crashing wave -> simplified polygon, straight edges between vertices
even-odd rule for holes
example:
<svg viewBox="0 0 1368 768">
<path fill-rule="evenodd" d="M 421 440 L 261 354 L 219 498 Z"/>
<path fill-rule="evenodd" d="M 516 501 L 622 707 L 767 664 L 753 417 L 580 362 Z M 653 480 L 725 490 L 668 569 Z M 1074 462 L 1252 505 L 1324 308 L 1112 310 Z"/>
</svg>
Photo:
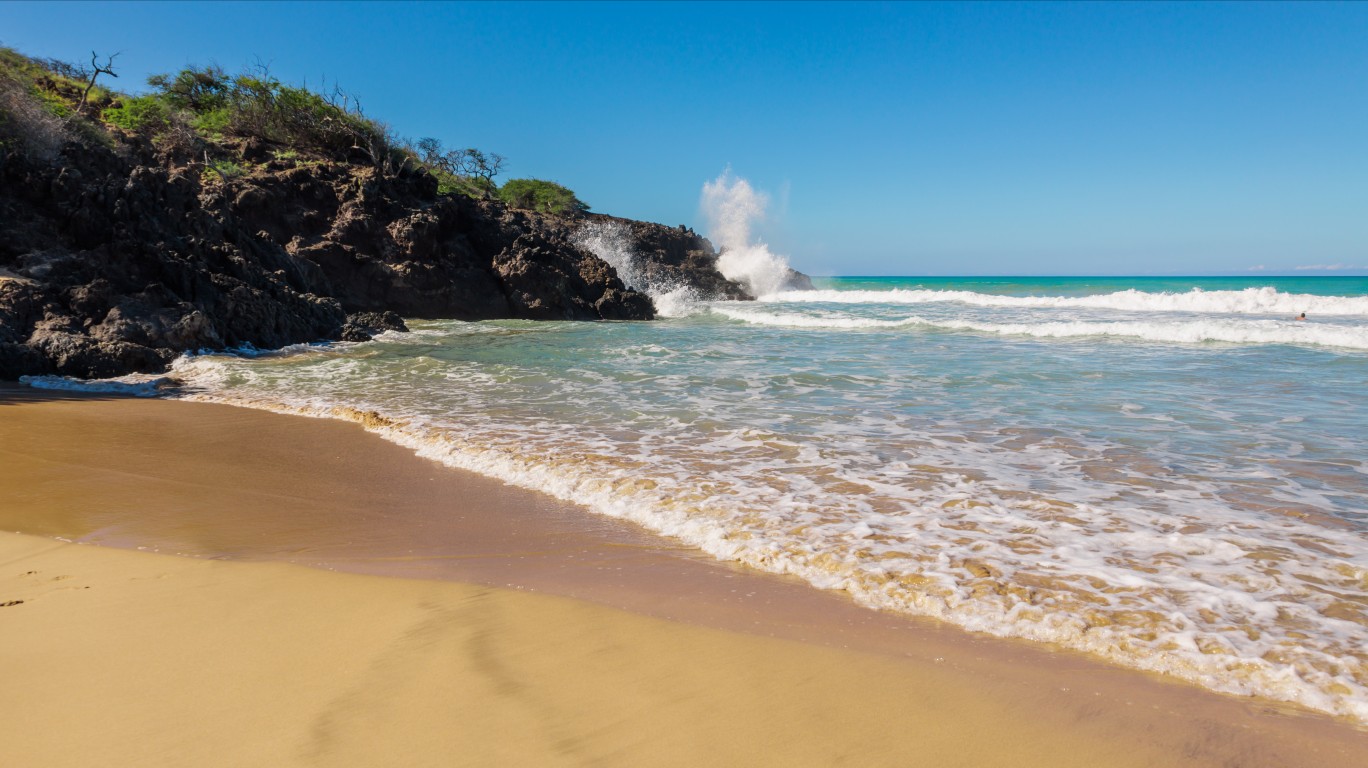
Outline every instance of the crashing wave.
<svg viewBox="0 0 1368 768">
<path fill-rule="evenodd" d="M 1293 316 L 1303 312 L 1315 315 L 1368 315 L 1368 296 L 1326 296 L 1307 294 L 1283 293 L 1270 286 L 1232 291 L 1204 291 L 1198 287 L 1186 292 L 1149 292 L 1131 289 L 1111 293 L 1074 297 L 1052 296 L 1014 296 L 954 290 L 925 290 L 921 289 L 784 291 L 760 297 L 762 301 L 781 303 L 894 304 L 959 303 L 982 307 L 1108 309 L 1141 312 L 1183 312 L 1233 314 L 1281 314 Z"/>
</svg>

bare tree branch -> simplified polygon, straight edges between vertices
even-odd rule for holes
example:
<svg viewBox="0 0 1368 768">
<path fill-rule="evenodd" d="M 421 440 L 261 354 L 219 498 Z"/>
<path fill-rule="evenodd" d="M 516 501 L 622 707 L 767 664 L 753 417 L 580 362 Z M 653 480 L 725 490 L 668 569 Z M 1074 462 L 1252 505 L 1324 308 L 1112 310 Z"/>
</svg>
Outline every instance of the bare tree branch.
<svg viewBox="0 0 1368 768">
<path fill-rule="evenodd" d="M 113 60 L 123 52 L 118 52 L 107 57 L 103 66 L 99 65 L 97 53 L 92 50 L 91 55 L 91 64 L 92 70 L 89 77 L 89 81 L 83 93 L 80 101 L 73 115 L 82 113 L 87 103 L 89 93 L 95 86 L 99 74 L 106 74 L 117 79 L 118 75 L 113 71 Z"/>
</svg>

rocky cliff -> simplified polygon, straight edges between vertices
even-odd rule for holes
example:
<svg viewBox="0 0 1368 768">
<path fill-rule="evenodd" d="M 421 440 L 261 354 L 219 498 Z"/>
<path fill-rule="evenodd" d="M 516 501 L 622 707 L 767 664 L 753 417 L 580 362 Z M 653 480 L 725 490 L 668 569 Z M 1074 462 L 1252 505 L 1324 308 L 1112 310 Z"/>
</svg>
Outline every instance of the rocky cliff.
<svg viewBox="0 0 1368 768">
<path fill-rule="evenodd" d="M 184 350 L 268 347 L 323 340 L 363 340 L 379 330 L 404 328 L 401 318 L 643 320 L 655 315 L 649 296 L 626 287 L 614 268 L 575 241 L 584 219 L 537 214 L 457 195 L 438 195 L 436 179 L 418 167 L 382 172 L 370 163 L 287 153 L 261 142 L 243 141 L 214 148 L 228 163 L 157 147 L 142 137 L 112 133 L 109 142 L 68 142 L 54 160 L 35 159 L 30 153 L 0 149 L 0 380 L 47 372 L 86 378 L 162 370 Z M 746 299 L 744 289 L 717 273 L 716 254 L 706 240 L 686 230 L 619 219 L 643 268 L 696 287 L 701 296 Z"/>
</svg>

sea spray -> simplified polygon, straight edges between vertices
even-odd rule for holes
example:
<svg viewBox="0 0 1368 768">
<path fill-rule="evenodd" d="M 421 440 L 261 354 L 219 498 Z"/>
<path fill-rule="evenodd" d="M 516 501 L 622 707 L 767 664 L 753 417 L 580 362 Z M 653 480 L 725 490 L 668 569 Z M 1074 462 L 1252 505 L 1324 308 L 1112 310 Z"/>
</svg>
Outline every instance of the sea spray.
<svg viewBox="0 0 1368 768">
<path fill-rule="evenodd" d="M 680 317 L 698 312 L 700 302 L 714 297 L 702 297 L 694 287 L 680 280 L 664 278 L 653 274 L 633 248 L 630 232 L 625 225 L 612 221 L 590 221 L 579 228 L 574 237 L 575 244 L 592 253 L 613 267 L 624 284 L 629 288 L 643 292 L 651 297 L 658 314 L 665 317 Z"/>
<path fill-rule="evenodd" d="M 648 292 L 648 285 L 637 254 L 633 250 L 629 231 L 620 223 L 609 221 L 591 221 L 578 228 L 573 239 L 576 245 L 592 253 L 613 267 L 625 285 L 634 290 Z"/>
<path fill-rule="evenodd" d="M 753 224 L 764 217 L 769 202 L 766 195 L 753 189 L 747 180 L 734 176 L 728 168 L 715 180 L 705 183 L 701 195 L 700 206 L 709 223 L 709 236 L 720 248 L 719 271 L 726 277 L 742 284 L 754 296 L 760 297 L 776 293 L 789 287 L 793 274 L 786 257 L 772 253 L 766 244 L 753 238 Z"/>
</svg>

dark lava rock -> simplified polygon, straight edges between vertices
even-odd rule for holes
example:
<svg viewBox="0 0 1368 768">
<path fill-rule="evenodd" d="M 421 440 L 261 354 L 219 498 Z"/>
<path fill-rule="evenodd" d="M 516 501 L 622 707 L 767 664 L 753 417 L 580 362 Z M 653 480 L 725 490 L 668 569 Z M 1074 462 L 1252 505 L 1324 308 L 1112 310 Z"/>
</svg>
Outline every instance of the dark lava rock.
<svg viewBox="0 0 1368 768">
<path fill-rule="evenodd" d="M 434 177 L 411 167 L 383 172 L 365 162 L 318 156 L 286 158 L 259 140 L 175 150 L 157 147 L 146 139 L 112 132 L 110 145 L 69 142 L 56 162 L 28 158 L 15 149 L 0 150 L 0 380 L 50 372 L 87 378 L 161 370 L 185 351 L 275 347 L 324 340 L 365 340 L 384 330 L 406 330 L 402 317 L 435 319 L 646 320 L 656 316 L 650 297 L 625 285 L 614 267 L 578 243 L 585 225 L 608 222 L 620 228 L 648 285 L 688 285 L 704 298 L 748 299 L 744 288 L 720 275 L 712 243 L 688 230 L 592 214 L 571 217 L 512 210 L 497 202 L 439 195 Z M 210 155 L 242 164 L 246 172 L 235 179 L 206 169 Z"/>
<path fill-rule="evenodd" d="M 401 317 L 393 312 L 365 312 L 349 315 L 340 333 L 340 339 L 344 341 L 357 342 L 369 341 L 375 336 L 386 331 L 408 332 L 408 328 Z"/>
</svg>

